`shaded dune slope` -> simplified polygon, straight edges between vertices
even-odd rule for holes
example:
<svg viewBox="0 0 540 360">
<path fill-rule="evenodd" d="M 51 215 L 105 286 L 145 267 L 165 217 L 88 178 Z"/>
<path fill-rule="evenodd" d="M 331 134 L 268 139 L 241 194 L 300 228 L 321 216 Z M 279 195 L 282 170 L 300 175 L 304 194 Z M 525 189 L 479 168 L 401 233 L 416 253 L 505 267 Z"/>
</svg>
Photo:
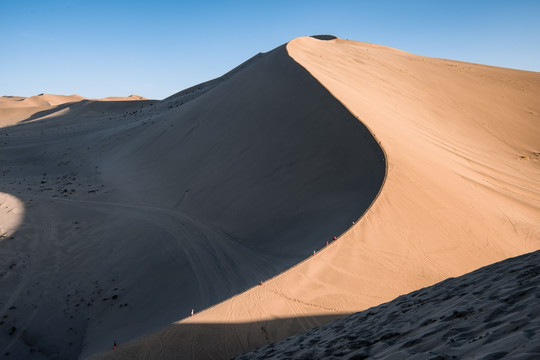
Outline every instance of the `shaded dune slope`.
<svg viewBox="0 0 540 360">
<path fill-rule="evenodd" d="M 388 163 L 387 175 L 381 192 L 364 216 L 337 241 L 317 255 L 257 287 L 153 334 L 122 346 L 118 352 L 102 354 L 101 358 L 132 359 L 193 358 L 226 358 L 308 329 L 332 318 L 369 308 L 410 292 L 510 257 L 537 250 L 540 246 L 540 175 L 538 171 L 540 130 L 537 125 L 540 112 L 540 74 L 419 56 L 382 46 L 338 39 L 320 40 L 306 37 L 293 40 L 287 46 L 288 53 L 370 129 L 384 148 Z"/>
<path fill-rule="evenodd" d="M 300 262 L 360 217 L 378 193 L 385 174 L 384 154 L 367 129 L 288 55 L 284 45 L 267 54 L 260 55 L 217 83 L 201 85 L 202 91 L 186 97 L 186 93 L 160 101 L 81 101 L 62 105 L 33 116 L 31 121 L 0 129 L 1 191 L 18 197 L 25 205 L 24 220 L 12 238 L 0 241 L 0 256 L 3 281 L 0 291 L 1 313 L 8 315 L 0 340 L 0 350 L 31 359 L 85 357 L 111 347 L 114 340 L 122 343 L 162 327 L 188 315 L 191 309 L 201 310 L 242 291 Z"/>
</svg>

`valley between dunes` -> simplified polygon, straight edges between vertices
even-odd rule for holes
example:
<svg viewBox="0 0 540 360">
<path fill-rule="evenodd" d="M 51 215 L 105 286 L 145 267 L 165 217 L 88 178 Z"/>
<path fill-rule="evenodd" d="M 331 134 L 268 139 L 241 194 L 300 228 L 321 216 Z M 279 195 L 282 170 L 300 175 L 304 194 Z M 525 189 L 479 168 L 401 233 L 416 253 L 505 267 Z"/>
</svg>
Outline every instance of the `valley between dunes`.
<svg viewBox="0 0 540 360">
<path fill-rule="evenodd" d="M 152 359 L 225 359 L 396 298 L 397 297 L 508 258 L 540 249 L 540 74 L 448 60 L 429 58 L 382 46 L 327 37 L 300 37 L 268 53 L 257 55 L 224 76 L 183 91 L 162 101 L 123 99 L 92 101 L 76 97 L 44 103 L 32 99 L 33 110 L 19 104 L 24 98 L 3 98 L 0 103 L 1 229 L 0 252 L 1 268 L 0 306 L 3 316 L 0 350 L 33 358 Z M 120 348 L 110 351 L 114 340 Z"/>
</svg>

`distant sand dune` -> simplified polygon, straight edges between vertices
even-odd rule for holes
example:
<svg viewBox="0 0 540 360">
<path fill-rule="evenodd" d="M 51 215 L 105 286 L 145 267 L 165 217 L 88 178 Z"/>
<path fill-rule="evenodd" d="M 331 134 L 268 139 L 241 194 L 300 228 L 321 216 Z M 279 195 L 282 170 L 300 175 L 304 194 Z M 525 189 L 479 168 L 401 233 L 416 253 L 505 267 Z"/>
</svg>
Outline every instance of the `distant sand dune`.
<svg viewBox="0 0 540 360">
<path fill-rule="evenodd" d="M 99 99 L 99 101 L 120 101 L 139 100 L 148 100 L 148 99 L 138 95 L 130 95 L 126 97 L 107 97 Z"/>
<path fill-rule="evenodd" d="M 4 96 L 0 97 L 0 127 L 10 126 L 25 120 L 27 121 L 33 117 L 40 118 L 35 115 L 45 111 L 51 113 L 62 109 L 59 106 L 64 105 L 62 108 L 68 107 L 72 103 L 77 103 L 87 99 L 78 95 L 68 95 L 41 94 L 29 97 L 11 96 Z M 131 95 L 127 97 L 110 97 L 97 100 L 100 101 L 120 101 L 143 100 L 147 100 L 146 98 L 136 95 Z"/>
</svg>

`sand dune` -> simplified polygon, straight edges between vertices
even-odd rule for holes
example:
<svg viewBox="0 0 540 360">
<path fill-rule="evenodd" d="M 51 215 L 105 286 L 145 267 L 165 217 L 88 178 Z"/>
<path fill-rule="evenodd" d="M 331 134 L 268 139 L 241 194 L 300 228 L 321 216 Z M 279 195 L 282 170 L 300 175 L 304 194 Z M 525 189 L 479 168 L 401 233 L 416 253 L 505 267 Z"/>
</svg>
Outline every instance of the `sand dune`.
<svg viewBox="0 0 540 360">
<path fill-rule="evenodd" d="M 122 343 L 158 329 L 188 315 L 194 307 L 197 312 L 245 290 L 307 258 L 363 214 L 380 189 L 385 171 L 382 151 L 365 127 L 288 55 L 285 45 L 267 54 L 257 56 L 219 80 L 159 101 L 83 101 L 55 107 L 0 131 L 3 170 L 0 191 L 18 197 L 26 207 L 23 221 L 11 239 L 0 242 L 0 256 L 4 280 L 0 292 L 2 314 L 6 314 L 0 339 L 2 353 L 31 358 L 82 358 L 110 348 L 115 340 Z"/>
<path fill-rule="evenodd" d="M 106 358 L 224 358 L 325 322 L 331 317 L 362 310 L 450 277 L 458 276 L 494 262 L 538 249 L 540 244 L 540 190 L 538 166 L 540 131 L 537 125 L 540 112 L 540 74 L 439 59 L 428 58 L 381 46 L 342 40 L 323 41 L 312 38 L 298 38 L 287 44 L 287 51 L 370 129 L 386 152 L 388 163 L 388 175 L 380 194 L 367 213 L 335 243 L 309 260 L 257 287 L 149 336 L 122 346 L 121 350 L 101 355 Z"/>
<path fill-rule="evenodd" d="M 86 357 L 111 348 L 114 340 L 121 348 L 97 355 L 96 359 L 227 358 L 391 300 L 396 297 L 507 258 L 540 248 L 540 197 L 539 154 L 540 74 L 423 57 L 381 46 L 324 37 L 299 38 L 266 54 L 259 54 L 221 78 L 187 89 L 162 101 L 81 101 L 51 104 L 51 96 L 30 101 L 38 111 L 16 114 L 8 104 L 26 101 L 20 98 L 2 98 L 0 139 L 2 218 L 9 236 L 0 240 L 0 266 L 1 354 L 29 359 Z M 330 240 L 345 231 L 336 242 Z"/>
</svg>

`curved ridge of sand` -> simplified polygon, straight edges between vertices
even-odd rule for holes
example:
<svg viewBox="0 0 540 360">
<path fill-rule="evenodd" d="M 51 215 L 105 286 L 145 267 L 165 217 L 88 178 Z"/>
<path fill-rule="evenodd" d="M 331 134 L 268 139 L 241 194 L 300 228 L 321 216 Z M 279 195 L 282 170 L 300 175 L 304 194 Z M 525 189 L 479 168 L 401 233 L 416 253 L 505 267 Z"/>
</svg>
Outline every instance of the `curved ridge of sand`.
<svg viewBox="0 0 540 360">
<path fill-rule="evenodd" d="M 540 183 L 538 168 L 540 136 L 537 124 L 540 111 L 540 74 L 419 56 L 382 46 L 338 39 L 323 41 L 312 38 L 297 38 L 287 45 L 288 52 L 369 128 L 380 141 L 388 156 L 388 176 L 380 195 L 366 214 L 340 240 L 309 260 L 259 286 L 151 335 L 123 346 L 122 350 L 99 357 L 155 359 L 181 357 L 225 358 L 312 327 L 344 314 L 362 310 L 453 276 L 458 276 L 494 262 L 538 249 L 540 245 Z"/>
</svg>

